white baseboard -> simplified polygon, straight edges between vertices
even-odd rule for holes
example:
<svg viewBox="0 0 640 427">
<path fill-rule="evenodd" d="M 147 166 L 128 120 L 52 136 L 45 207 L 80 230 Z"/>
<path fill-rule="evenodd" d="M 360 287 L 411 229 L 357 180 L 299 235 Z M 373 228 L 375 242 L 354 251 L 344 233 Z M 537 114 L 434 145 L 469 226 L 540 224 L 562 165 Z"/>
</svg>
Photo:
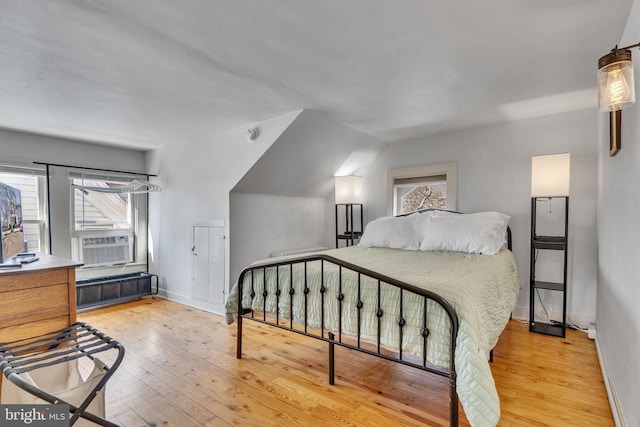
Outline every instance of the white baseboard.
<svg viewBox="0 0 640 427">
<path fill-rule="evenodd" d="M 615 387 L 608 373 L 607 363 L 601 350 L 598 336 L 596 335 L 595 341 L 597 354 L 606 390 L 612 413 L 614 421 L 616 427 L 627 427 L 627 425 Z"/>
<path fill-rule="evenodd" d="M 204 301 L 194 299 L 188 296 L 187 296 L 173 292 L 170 292 L 164 289 L 160 289 L 158 295 L 160 297 L 172 301 L 177 302 L 184 305 L 219 315 L 224 316 L 225 311 L 224 306 L 219 305 Z"/>
</svg>

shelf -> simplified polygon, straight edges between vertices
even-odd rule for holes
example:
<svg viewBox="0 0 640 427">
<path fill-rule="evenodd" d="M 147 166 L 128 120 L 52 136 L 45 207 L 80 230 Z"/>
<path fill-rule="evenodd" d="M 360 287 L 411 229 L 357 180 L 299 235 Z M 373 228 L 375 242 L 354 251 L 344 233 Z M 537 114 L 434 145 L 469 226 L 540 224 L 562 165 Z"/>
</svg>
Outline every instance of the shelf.
<svg viewBox="0 0 640 427">
<path fill-rule="evenodd" d="M 566 238 L 563 236 L 535 236 L 533 242 L 533 247 L 536 249 L 541 249 L 562 250 L 566 248 Z"/>
<path fill-rule="evenodd" d="M 529 331 L 564 338 L 566 329 L 567 289 L 568 238 L 569 197 L 556 197 L 564 200 L 564 232 L 560 235 L 540 235 L 536 232 L 538 219 L 537 204 L 538 198 L 532 196 L 531 203 L 531 239 L 530 266 Z M 548 281 L 536 280 L 536 274 L 538 250 L 551 250 L 560 251 L 563 256 L 563 281 Z M 540 289 L 547 291 L 561 292 L 562 301 L 562 323 L 551 320 L 547 322 L 536 322 L 536 295 Z M 545 217 L 547 227 L 550 219 L 555 217 Z M 545 268 L 555 267 L 555 265 L 545 265 Z M 560 271 L 553 275 L 558 279 Z M 554 299 L 559 296 L 556 292 Z"/>
<path fill-rule="evenodd" d="M 537 289 L 543 289 L 557 291 L 562 291 L 566 290 L 563 288 L 565 288 L 563 283 L 552 282 L 540 281 L 535 281 L 533 287 Z"/>
<path fill-rule="evenodd" d="M 338 248 L 341 241 L 347 246 L 349 246 L 357 244 L 363 233 L 364 224 L 363 211 L 363 204 L 335 204 L 335 214 L 336 226 L 335 230 L 336 234 L 336 248 Z M 339 210 L 344 210 L 344 216 L 339 215 Z M 339 220 L 342 216 L 343 220 Z"/>
<path fill-rule="evenodd" d="M 530 332 L 535 332 L 548 335 L 565 338 L 565 328 L 560 324 L 557 325 L 553 324 L 549 324 L 541 322 L 530 324 L 530 329 L 529 327 Z"/>
<path fill-rule="evenodd" d="M 362 236 L 362 232 L 354 232 L 352 233 L 344 234 L 340 234 L 336 236 L 339 239 L 352 239 L 356 240 Z"/>
</svg>

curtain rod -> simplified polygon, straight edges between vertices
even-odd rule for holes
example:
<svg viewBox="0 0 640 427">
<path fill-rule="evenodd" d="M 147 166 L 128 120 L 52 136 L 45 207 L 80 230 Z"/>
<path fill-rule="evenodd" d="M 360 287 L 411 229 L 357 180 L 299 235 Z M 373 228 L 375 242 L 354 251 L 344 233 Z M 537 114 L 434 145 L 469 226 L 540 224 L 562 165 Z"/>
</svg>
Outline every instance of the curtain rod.
<svg viewBox="0 0 640 427">
<path fill-rule="evenodd" d="M 123 171 L 97 168 L 87 167 L 68 165 L 51 163 L 41 162 L 33 162 L 34 164 L 38 164 L 48 166 L 64 167 L 68 168 L 81 169 L 97 171 L 105 172 L 120 173 L 134 175 L 143 175 L 149 177 L 157 177 L 158 175 L 151 174 L 138 172 Z"/>
</svg>

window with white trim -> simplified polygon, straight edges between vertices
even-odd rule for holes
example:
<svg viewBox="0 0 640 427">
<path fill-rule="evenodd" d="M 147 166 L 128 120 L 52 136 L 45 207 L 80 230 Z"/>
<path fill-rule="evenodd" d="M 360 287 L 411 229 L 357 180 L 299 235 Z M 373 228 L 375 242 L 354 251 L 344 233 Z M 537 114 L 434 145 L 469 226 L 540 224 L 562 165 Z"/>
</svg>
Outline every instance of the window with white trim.
<svg viewBox="0 0 640 427">
<path fill-rule="evenodd" d="M 5 166 L 0 166 L 0 181 L 20 190 L 21 195 L 23 222 L 24 238 L 27 243 L 27 251 L 40 252 L 45 251 L 45 231 L 46 231 L 44 187 L 45 183 L 44 176 L 44 171 L 28 168 Z"/>
<path fill-rule="evenodd" d="M 132 230 L 132 211 L 131 194 L 123 191 L 127 182 L 112 179 L 108 179 L 82 178 L 72 178 L 73 198 L 74 209 L 73 214 L 74 231 L 95 230 L 110 230 L 114 229 L 125 230 Z"/>
<path fill-rule="evenodd" d="M 111 237 L 128 236 L 132 246 L 133 260 L 126 272 L 140 271 L 146 267 L 147 241 L 147 191 L 160 191 L 146 181 L 147 175 L 122 172 L 105 172 L 55 165 L 48 167 L 18 162 L 14 164 L 0 164 L 0 181 L 21 190 L 24 236 L 30 252 L 50 253 L 53 246 L 53 254 L 79 260 L 79 240 L 83 237 Z M 91 272 L 85 274 L 84 278 L 125 271 L 119 263 L 117 267 L 88 267 Z M 69 253 L 64 252 L 67 235 L 71 242 Z M 48 205 L 49 201 L 54 208 L 56 214 L 52 216 Z"/>
<path fill-rule="evenodd" d="M 455 210 L 457 193 L 457 167 L 456 162 L 430 165 L 392 169 L 388 171 L 388 211 L 390 215 L 398 215 L 412 212 L 423 209 L 432 208 Z"/>
</svg>

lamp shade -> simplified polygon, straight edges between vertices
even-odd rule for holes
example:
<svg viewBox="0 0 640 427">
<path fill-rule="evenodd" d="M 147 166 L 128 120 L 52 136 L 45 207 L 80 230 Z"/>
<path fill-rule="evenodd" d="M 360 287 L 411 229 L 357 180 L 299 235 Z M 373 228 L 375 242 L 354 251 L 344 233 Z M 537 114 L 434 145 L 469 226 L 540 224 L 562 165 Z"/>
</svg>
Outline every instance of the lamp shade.
<svg viewBox="0 0 640 427">
<path fill-rule="evenodd" d="M 562 153 L 558 154 L 537 156 L 532 156 L 532 174 L 531 197 L 558 197 L 569 196 L 570 178 L 570 153 Z"/>
<path fill-rule="evenodd" d="M 335 176 L 335 204 L 363 204 L 363 178 L 358 176 Z"/>
<path fill-rule="evenodd" d="M 598 88 L 599 110 L 606 112 L 617 111 L 632 106 L 635 102 L 634 73 L 631 51 L 627 49 L 615 49 L 608 54 L 600 58 L 598 64 Z"/>
</svg>

